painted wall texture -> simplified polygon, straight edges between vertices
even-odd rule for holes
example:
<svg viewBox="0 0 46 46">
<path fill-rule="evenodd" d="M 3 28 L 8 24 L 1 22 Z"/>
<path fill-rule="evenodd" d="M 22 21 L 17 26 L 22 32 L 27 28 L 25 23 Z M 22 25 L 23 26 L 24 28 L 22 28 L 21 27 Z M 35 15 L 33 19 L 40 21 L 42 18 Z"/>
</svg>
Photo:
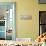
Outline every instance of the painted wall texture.
<svg viewBox="0 0 46 46">
<path fill-rule="evenodd" d="M 34 39 L 38 36 L 39 32 L 39 11 L 43 11 L 46 10 L 46 4 L 40 4 L 39 5 L 38 0 L 0 0 L 0 2 L 16 2 L 16 37 L 19 38 L 33 38 Z M 22 15 L 28 15 L 32 16 L 32 20 L 21 20 L 20 17 Z"/>
</svg>

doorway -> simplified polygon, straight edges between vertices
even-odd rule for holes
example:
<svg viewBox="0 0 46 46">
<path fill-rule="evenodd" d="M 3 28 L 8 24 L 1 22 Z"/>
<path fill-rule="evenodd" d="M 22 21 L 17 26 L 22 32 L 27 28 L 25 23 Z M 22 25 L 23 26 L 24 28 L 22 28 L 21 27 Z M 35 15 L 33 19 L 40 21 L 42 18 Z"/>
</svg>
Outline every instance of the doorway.
<svg viewBox="0 0 46 46">
<path fill-rule="evenodd" d="M 13 2 L 14 3 L 10 2 L 9 3 L 7 2 L 2 2 L 4 3 L 0 3 L 0 40 L 15 40 L 16 36 L 15 35 L 15 27 L 16 29 L 15 24 L 15 3 Z"/>
</svg>

